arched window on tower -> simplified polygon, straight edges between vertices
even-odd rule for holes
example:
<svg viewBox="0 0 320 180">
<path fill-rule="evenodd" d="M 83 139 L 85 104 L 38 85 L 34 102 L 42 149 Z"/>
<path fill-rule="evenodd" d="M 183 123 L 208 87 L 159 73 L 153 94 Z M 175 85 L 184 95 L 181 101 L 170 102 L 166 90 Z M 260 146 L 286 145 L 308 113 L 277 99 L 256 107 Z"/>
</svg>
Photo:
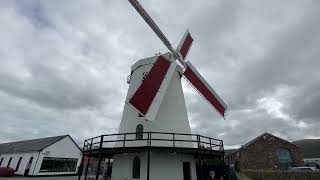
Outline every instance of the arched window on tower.
<svg viewBox="0 0 320 180">
<path fill-rule="evenodd" d="M 140 178 L 140 170 L 141 162 L 139 157 L 137 156 L 136 156 L 133 161 L 133 176 L 131 177 L 136 178 Z"/>
<path fill-rule="evenodd" d="M 141 124 L 137 125 L 136 130 L 136 139 L 139 139 L 137 140 L 142 139 L 143 139 L 143 126 L 144 125 Z"/>
</svg>

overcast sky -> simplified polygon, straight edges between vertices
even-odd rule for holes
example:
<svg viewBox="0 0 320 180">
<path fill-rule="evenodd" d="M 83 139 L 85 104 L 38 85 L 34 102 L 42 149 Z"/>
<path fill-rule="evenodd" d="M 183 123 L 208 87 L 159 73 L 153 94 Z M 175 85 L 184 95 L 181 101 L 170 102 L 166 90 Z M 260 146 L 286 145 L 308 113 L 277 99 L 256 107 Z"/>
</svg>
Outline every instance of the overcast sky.
<svg viewBox="0 0 320 180">
<path fill-rule="evenodd" d="M 195 39 L 188 58 L 204 77 L 229 105 L 228 117 L 224 120 L 183 80 L 184 90 L 192 133 L 199 133 L 224 140 L 224 144 L 229 148 L 243 144 L 265 132 L 269 132 L 288 140 L 320 137 L 320 30 L 320 1 L 316 0 L 261 1 L 251 0 L 201 0 L 197 1 L 175 0 L 142 0 L 140 1 L 175 47 L 188 27 Z M 80 144 L 84 139 L 98 135 L 117 132 L 121 117 L 128 86 L 126 80 L 132 64 L 139 59 L 151 56 L 158 52 L 165 53 L 166 48 L 126 0 L 57 0 L 53 1 L 13 0 L 0 0 L 0 7 L 0 142 L 19 140 L 65 134 L 69 134 Z"/>
</svg>

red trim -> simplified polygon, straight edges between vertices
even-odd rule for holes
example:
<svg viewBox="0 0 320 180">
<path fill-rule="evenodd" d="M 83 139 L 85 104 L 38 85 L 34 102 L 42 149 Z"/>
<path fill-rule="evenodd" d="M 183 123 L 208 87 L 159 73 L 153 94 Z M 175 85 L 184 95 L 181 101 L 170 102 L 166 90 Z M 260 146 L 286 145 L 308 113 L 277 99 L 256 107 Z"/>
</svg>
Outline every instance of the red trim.
<svg viewBox="0 0 320 180">
<path fill-rule="evenodd" d="M 193 39 L 190 34 L 189 32 L 185 39 L 185 42 L 184 40 L 182 47 L 181 45 L 180 53 L 182 56 L 184 60 L 190 48 L 193 41 Z"/>
<path fill-rule="evenodd" d="M 224 118 L 226 109 L 225 108 L 214 95 L 206 86 L 196 74 L 194 73 L 190 67 L 187 67 L 186 71 L 185 69 L 184 75 L 187 79 L 194 87 L 209 103 L 214 106 L 217 111 L 218 111 Z"/>
<path fill-rule="evenodd" d="M 170 66 L 171 62 L 161 56 L 158 57 L 146 78 L 129 101 L 129 103 L 144 115 L 146 115 L 146 114 L 154 99 L 157 93 Z"/>
</svg>

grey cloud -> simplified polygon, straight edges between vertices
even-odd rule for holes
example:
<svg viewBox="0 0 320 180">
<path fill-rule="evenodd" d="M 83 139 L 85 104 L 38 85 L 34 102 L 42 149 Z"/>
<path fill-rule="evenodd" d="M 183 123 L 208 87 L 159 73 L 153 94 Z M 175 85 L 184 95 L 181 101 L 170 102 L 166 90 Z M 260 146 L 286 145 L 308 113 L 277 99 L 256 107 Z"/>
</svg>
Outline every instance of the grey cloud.
<svg viewBox="0 0 320 180">
<path fill-rule="evenodd" d="M 168 51 L 127 1 L 34 1 L 0 1 L 0 20 L 3 25 L 0 35 L 1 42 L 0 47 L 0 122 L 6 129 L 0 133 L 1 141 L 15 140 L 61 134 L 72 134 L 80 144 L 84 138 L 105 133 L 113 133 L 117 131 L 127 90 L 126 77 L 130 72 L 130 67 L 136 60 Z M 291 140 L 310 137 L 320 137 L 319 130 L 319 74 L 319 21 L 318 2 L 284 1 L 259 2 L 255 1 L 168 1 L 149 1 L 141 0 L 141 2 L 171 41 L 173 45 L 177 45 L 186 28 L 190 29 L 195 40 L 188 58 L 219 94 L 225 99 L 229 106 L 227 120 L 222 120 L 212 108 L 188 85 L 184 83 L 184 89 L 190 123 L 194 132 L 223 139 L 228 146 L 243 144 L 254 137 L 267 131 Z M 279 116 L 281 112 L 285 117 Z"/>
</svg>

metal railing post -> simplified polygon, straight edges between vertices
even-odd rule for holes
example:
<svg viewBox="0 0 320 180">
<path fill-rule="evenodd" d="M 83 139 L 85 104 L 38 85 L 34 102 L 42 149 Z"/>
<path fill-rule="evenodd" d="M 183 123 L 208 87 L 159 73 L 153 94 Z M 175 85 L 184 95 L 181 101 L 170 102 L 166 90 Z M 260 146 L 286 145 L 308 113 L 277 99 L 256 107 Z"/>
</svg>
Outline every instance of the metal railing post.
<svg viewBox="0 0 320 180">
<path fill-rule="evenodd" d="M 97 168 L 96 176 L 96 180 L 100 179 L 99 178 L 101 164 L 102 156 L 102 150 L 101 152 L 103 141 L 103 136 L 102 134 L 100 138 L 99 151 L 99 158 Z"/>
<path fill-rule="evenodd" d="M 151 179 L 150 178 L 150 147 L 148 147 L 147 154 L 147 180 Z"/>
<path fill-rule="evenodd" d="M 198 134 L 197 137 L 198 148 L 200 148 L 200 136 Z"/>
<path fill-rule="evenodd" d="M 210 149 L 212 149 L 212 145 L 211 138 L 209 138 L 210 142 Z"/>
<path fill-rule="evenodd" d="M 220 146 L 220 151 L 224 151 L 223 142 L 224 141 L 221 141 Z"/>
<path fill-rule="evenodd" d="M 126 138 L 126 134 L 124 134 L 123 145 L 124 148 L 125 146 Z"/>
<path fill-rule="evenodd" d="M 89 155 L 87 164 L 85 172 L 85 176 L 84 179 L 88 178 L 87 177 L 89 165 L 91 157 L 91 151 L 93 140 L 93 138 L 91 138 L 91 140 L 89 150 Z"/>
<path fill-rule="evenodd" d="M 152 146 L 152 133 L 150 132 L 149 131 L 150 135 L 149 137 L 150 141 L 150 145 L 148 146 Z"/>
<path fill-rule="evenodd" d="M 84 152 L 85 144 L 87 140 L 84 141 L 82 152 L 81 150 L 82 154 L 81 163 L 79 167 L 81 167 L 78 169 L 78 173 L 79 175 L 78 180 L 80 180 L 83 172 L 84 166 Z"/>
<path fill-rule="evenodd" d="M 175 133 L 171 134 L 173 135 L 173 147 L 175 147 Z"/>
</svg>

